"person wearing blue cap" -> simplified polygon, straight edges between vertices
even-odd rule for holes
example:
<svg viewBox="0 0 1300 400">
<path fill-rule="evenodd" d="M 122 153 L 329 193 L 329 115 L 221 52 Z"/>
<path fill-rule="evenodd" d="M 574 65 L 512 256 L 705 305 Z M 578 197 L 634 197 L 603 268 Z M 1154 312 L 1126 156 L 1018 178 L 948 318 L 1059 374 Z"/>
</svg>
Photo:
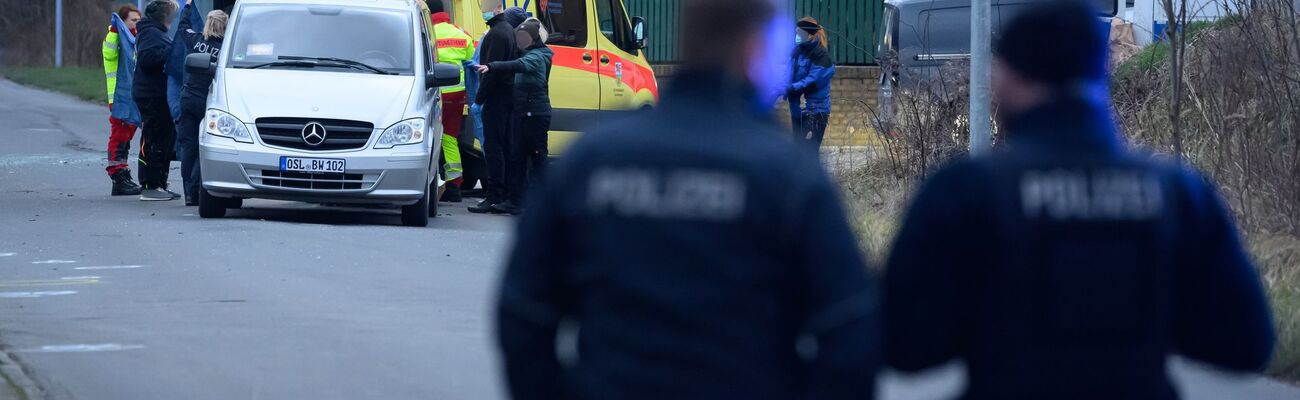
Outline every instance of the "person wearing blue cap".
<svg viewBox="0 0 1300 400">
<path fill-rule="evenodd" d="M 1269 309 L 1258 274 L 1244 250 L 1230 215 L 1212 185 L 1191 171 L 1127 149 L 1116 130 L 1106 96 L 1107 40 L 1097 12 L 1087 3 L 1065 0 L 1034 5 L 1007 25 L 996 45 L 992 88 L 1003 137 L 996 153 L 955 163 L 930 177 L 912 204 L 893 249 L 886 273 L 885 320 L 885 357 L 889 365 L 904 371 L 916 371 L 959 359 L 966 362 L 968 382 L 963 399 L 1178 399 L 1166 369 L 1171 352 L 1234 371 L 1258 371 L 1267 365 L 1275 340 Z"/>
</svg>

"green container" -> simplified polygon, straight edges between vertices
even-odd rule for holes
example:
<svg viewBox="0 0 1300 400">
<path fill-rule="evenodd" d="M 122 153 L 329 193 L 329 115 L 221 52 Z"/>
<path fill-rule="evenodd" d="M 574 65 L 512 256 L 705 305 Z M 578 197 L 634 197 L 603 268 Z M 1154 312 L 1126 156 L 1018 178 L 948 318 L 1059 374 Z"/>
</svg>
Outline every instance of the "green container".
<svg viewBox="0 0 1300 400">
<path fill-rule="evenodd" d="M 805 16 L 811 16 L 819 21 L 827 32 L 830 45 L 829 50 L 837 65 L 870 65 L 875 63 L 876 42 L 883 4 L 881 0 L 783 0 L 787 5 L 787 12 L 796 19 Z M 629 16 L 640 16 L 646 19 L 648 48 L 647 55 L 650 61 L 657 64 L 669 64 L 679 61 L 678 38 L 676 33 L 680 30 L 680 13 L 685 0 L 625 0 Z M 791 42 L 794 35 L 791 31 Z"/>
</svg>

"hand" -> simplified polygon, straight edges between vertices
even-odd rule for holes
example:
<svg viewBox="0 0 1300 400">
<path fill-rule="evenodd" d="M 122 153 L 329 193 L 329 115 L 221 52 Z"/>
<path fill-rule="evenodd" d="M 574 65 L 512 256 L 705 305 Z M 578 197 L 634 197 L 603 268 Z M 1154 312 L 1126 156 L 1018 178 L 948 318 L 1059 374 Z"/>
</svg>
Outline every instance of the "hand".
<svg viewBox="0 0 1300 400">
<path fill-rule="evenodd" d="M 489 72 L 490 69 L 488 65 L 479 65 L 475 68 L 480 74 L 484 74 Z"/>
<path fill-rule="evenodd" d="M 186 5 L 191 5 L 193 1 L 194 0 L 186 0 Z"/>
</svg>

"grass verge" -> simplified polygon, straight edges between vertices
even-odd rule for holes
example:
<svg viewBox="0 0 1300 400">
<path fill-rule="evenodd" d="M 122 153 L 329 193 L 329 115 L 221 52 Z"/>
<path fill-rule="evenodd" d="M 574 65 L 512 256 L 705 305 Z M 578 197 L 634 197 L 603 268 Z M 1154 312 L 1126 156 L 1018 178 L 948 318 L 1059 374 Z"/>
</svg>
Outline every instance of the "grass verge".
<svg viewBox="0 0 1300 400">
<path fill-rule="evenodd" d="M 0 67 L 0 77 L 25 85 L 68 94 L 85 100 L 102 104 L 107 104 L 106 85 L 104 71 L 100 68 L 91 68 L 69 67 L 60 68 L 52 67 Z"/>
</svg>

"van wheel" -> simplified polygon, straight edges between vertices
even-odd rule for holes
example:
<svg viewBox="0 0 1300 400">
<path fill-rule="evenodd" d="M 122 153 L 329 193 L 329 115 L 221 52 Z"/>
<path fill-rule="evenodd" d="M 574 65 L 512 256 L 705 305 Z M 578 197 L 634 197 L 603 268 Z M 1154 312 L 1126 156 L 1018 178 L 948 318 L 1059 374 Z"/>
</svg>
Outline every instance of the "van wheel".
<svg viewBox="0 0 1300 400">
<path fill-rule="evenodd" d="M 430 214 L 430 195 L 427 189 L 425 194 L 417 203 L 402 207 L 402 213 L 401 217 L 403 225 L 414 227 L 424 227 L 428 225 Z"/>
<path fill-rule="evenodd" d="M 227 208 L 227 200 L 212 195 L 205 189 L 200 188 L 199 205 L 199 214 L 201 218 L 209 219 L 212 218 L 221 218 L 225 216 Z"/>
</svg>

